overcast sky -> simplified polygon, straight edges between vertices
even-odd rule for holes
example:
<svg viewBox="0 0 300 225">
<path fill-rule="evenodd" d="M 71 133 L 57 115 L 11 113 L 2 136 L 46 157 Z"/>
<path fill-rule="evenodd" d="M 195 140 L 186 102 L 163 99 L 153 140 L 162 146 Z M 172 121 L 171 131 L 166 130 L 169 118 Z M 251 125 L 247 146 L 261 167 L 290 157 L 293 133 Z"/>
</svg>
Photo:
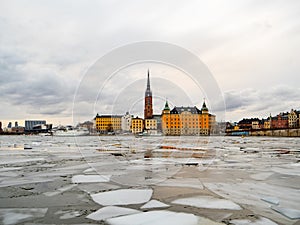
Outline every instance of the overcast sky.
<svg viewBox="0 0 300 225">
<path fill-rule="evenodd" d="M 80 115 L 73 121 L 72 117 L 74 96 L 78 87 L 90 69 L 100 58 L 118 47 L 141 41 L 158 41 L 174 44 L 189 51 L 198 57 L 208 68 L 222 92 L 226 107 L 226 115 L 218 117 L 218 107 L 213 108 L 218 120 L 237 121 L 245 117 L 267 117 L 270 113 L 275 114 L 284 111 L 290 111 L 292 107 L 300 110 L 300 0 L 264 0 L 181 1 L 165 0 L 134 1 L 68 0 L 47 1 L 31 0 L 0 0 L 0 119 L 5 127 L 8 121 L 18 121 L 23 125 L 25 119 L 46 119 L 48 123 L 60 124 L 69 124 L 92 119 L 95 113 L 104 114 L 111 113 L 122 114 L 127 111 L 140 115 L 143 111 L 143 97 L 146 86 L 147 69 L 149 68 L 153 77 L 152 88 L 156 114 L 160 114 L 166 97 L 173 105 L 197 105 L 200 109 L 206 91 L 193 91 L 193 84 L 185 79 L 180 80 L 180 71 L 171 66 L 151 64 L 143 64 L 128 66 L 118 71 L 116 77 L 123 77 L 106 84 L 96 83 L 97 93 L 101 95 L 101 101 L 85 102 L 82 95 Z M 88 96 L 96 85 L 91 82 L 79 88 Z M 213 99 L 207 99 L 209 107 L 214 105 Z M 123 97 L 117 99 L 112 93 Z M 94 108 L 85 112 L 84 108 Z M 178 77 L 175 83 L 172 76 Z"/>
</svg>

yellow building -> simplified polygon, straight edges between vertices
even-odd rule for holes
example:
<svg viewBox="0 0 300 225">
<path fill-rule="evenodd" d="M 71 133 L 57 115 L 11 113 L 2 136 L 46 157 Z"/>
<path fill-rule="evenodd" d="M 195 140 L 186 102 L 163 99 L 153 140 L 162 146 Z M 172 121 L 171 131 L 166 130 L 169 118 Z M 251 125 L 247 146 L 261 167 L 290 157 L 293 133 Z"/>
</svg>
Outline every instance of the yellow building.
<svg viewBox="0 0 300 225">
<path fill-rule="evenodd" d="M 101 115 L 101 116 L 97 114 L 94 120 L 95 120 L 95 124 L 96 130 L 99 134 L 100 133 L 106 134 L 112 132 L 117 132 L 121 131 L 121 127 L 122 121 L 121 123 L 122 116 L 114 115 Z"/>
<path fill-rule="evenodd" d="M 157 120 L 155 119 L 145 119 L 145 129 L 148 130 L 157 130 Z"/>
<path fill-rule="evenodd" d="M 144 120 L 140 118 L 136 117 L 137 118 L 132 118 L 131 123 L 131 131 L 133 134 L 142 133 L 144 128 Z"/>
<path fill-rule="evenodd" d="M 205 102 L 204 102 L 200 111 L 196 106 L 192 107 L 174 107 L 171 111 L 167 101 L 162 113 L 162 131 L 164 135 L 209 135 L 215 124 L 215 115 L 209 114 L 208 109 L 206 106 Z"/>
</svg>

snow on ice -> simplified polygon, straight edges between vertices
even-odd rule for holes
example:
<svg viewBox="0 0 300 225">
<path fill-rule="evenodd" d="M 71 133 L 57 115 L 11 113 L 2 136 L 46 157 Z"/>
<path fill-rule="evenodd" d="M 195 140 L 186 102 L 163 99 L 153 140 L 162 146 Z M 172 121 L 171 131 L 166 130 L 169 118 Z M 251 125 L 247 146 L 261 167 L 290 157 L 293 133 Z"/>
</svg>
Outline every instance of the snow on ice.
<svg viewBox="0 0 300 225">
<path fill-rule="evenodd" d="M 145 209 L 158 208 L 163 208 L 171 206 L 157 200 L 152 200 L 146 203 L 146 204 L 141 207 L 141 209 Z"/>
<path fill-rule="evenodd" d="M 72 183 L 87 183 L 104 182 L 109 182 L 111 177 L 111 175 L 76 175 L 72 177 Z"/>
<path fill-rule="evenodd" d="M 93 213 L 88 215 L 87 218 L 94 220 L 99 221 L 115 217 L 127 215 L 131 214 L 140 213 L 140 211 L 128 208 L 121 207 L 117 206 L 107 206 L 100 209 Z"/>
<path fill-rule="evenodd" d="M 239 210 L 243 209 L 240 206 L 233 202 L 229 200 L 223 199 L 215 198 L 211 196 L 197 196 L 195 197 L 178 199 L 171 202 L 175 204 L 176 204 L 192 206 L 200 208 L 219 209 Z"/>
<path fill-rule="evenodd" d="M 117 190 L 100 193 L 94 194 L 91 195 L 92 199 L 99 204 L 102 205 L 106 206 L 111 205 L 124 205 L 137 204 L 144 203 L 150 200 L 151 197 L 153 192 L 152 189 L 120 189 L 122 190 Z"/>
</svg>

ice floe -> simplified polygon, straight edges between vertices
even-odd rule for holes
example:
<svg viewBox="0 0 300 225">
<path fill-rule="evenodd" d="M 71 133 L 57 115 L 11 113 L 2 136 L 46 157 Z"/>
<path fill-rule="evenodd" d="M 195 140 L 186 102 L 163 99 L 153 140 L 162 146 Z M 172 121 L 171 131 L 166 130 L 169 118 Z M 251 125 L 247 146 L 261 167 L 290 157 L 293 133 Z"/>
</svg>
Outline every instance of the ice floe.
<svg viewBox="0 0 300 225">
<path fill-rule="evenodd" d="M 78 185 L 76 184 L 73 184 L 69 185 L 62 187 L 58 189 L 56 190 L 58 191 L 48 192 L 42 193 L 45 195 L 49 197 L 50 197 L 60 194 L 73 188 Z"/>
<path fill-rule="evenodd" d="M 109 182 L 111 177 L 111 175 L 76 175 L 72 177 L 72 183 L 87 183 L 104 182 Z"/>
<path fill-rule="evenodd" d="M 54 214 L 57 215 L 62 215 L 58 218 L 63 219 L 69 219 L 77 217 L 81 215 L 82 214 L 78 211 L 75 211 L 69 210 L 67 211 L 58 211 Z"/>
<path fill-rule="evenodd" d="M 89 214 L 86 218 L 94 220 L 99 221 L 115 217 L 127 215 L 138 213 L 140 213 L 140 211 L 138 210 L 127 208 L 116 206 L 107 206 L 105 207 L 104 207 L 91 214 Z"/>
<path fill-rule="evenodd" d="M 145 212 L 129 215 L 113 218 L 105 220 L 108 224 L 113 225 L 153 225 L 151 224 L 160 225 L 164 225 L 168 224 L 177 225 L 218 225 L 222 224 L 205 218 L 196 216 L 194 214 L 171 212 L 173 211 L 167 211 L 161 210 L 163 211 L 155 211 Z"/>
<path fill-rule="evenodd" d="M 139 204 L 144 203 L 150 200 L 151 196 L 152 196 L 153 190 L 151 189 L 122 189 L 120 190 L 110 191 L 101 193 L 93 194 L 91 196 L 94 201 L 101 205 L 107 206 L 110 205 L 120 205 Z"/>
<path fill-rule="evenodd" d="M 277 197 L 269 196 L 264 196 L 260 198 L 262 199 L 260 200 L 262 200 L 269 203 L 276 205 L 280 204 L 279 203 L 279 199 Z"/>
<path fill-rule="evenodd" d="M 178 199 L 171 202 L 175 204 L 186 205 L 200 208 L 219 209 L 238 210 L 239 210 L 243 209 L 238 205 L 230 200 L 224 199 L 215 198 L 211 196 L 194 196 L 196 197 Z"/>
<path fill-rule="evenodd" d="M 253 221 L 246 219 L 238 219 L 232 220 L 231 219 L 230 224 L 239 225 L 249 225 L 247 224 L 254 225 L 276 225 L 278 224 L 274 222 L 268 219 L 268 218 L 261 217 Z"/>
<path fill-rule="evenodd" d="M 44 217 L 48 209 L 46 208 L 8 208 L 6 209 L 0 209 L 0 214 L 1 224 L 6 225 L 17 224 L 23 222 L 29 221 L 36 218 L 40 218 Z"/>
<path fill-rule="evenodd" d="M 0 187 L 3 187 L 14 186 L 27 184 L 38 183 L 50 182 L 54 180 L 52 179 L 41 178 L 35 177 L 26 177 L 24 178 L 18 178 L 20 179 L 13 178 L 5 180 L 4 180 L 0 183 Z"/>
<path fill-rule="evenodd" d="M 281 207 L 275 206 L 270 207 L 277 212 L 291 219 L 300 219 L 300 210 L 293 209 Z"/>
<path fill-rule="evenodd" d="M 162 182 L 157 184 L 158 186 L 162 186 L 179 187 L 186 187 L 199 189 L 203 189 L 203 186 L 199 179 L 193 178 L 177 178 L 175 179 L 168 179 Z"/>
<path fill-rule="evenodd" d="M 259 180 L 265 180 L 269 177 L 275 173 L 269 172 L 262 172 L 260 173 L 259 173 L 251 175 L 249 176 L 252 178 L 255 180 L 261 181 Z"/>
<path fill-rule="evenodd" d="M 150 211 L 152 212 L 147 212 L 119 217 L 114 218 L 106 220 L 107 223 L 111 225 L 142 225 L 147 224 L 164 225 L 168 224 L 177 225 L 197 225 L 198 223 L 198 217 L 192 214 L 182 213 L 177 213 L 169 211 Z"/>
<path fill-rule="evenodd" d="M 146 204 L 141 207 L 141 209 L 145 209 L 158 208 L 163 208 L 168 207 L 170 206 L 166 204 L 157 200 L 152 200 L 146 203 Z"/>
</svg>

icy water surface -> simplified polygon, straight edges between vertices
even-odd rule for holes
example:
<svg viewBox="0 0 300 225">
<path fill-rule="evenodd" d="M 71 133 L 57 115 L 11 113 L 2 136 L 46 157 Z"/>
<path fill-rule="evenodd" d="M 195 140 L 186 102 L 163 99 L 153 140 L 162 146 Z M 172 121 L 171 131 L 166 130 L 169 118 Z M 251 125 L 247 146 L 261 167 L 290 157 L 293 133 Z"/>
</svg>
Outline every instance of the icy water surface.
<svg viewBox="0 0 300 225">
<path fill-rule="evenodd" d="M 173 224 L 298 224 L 300 217 L 300 157 L 300 138 L 245 137 L 147 137 L 137 138 L 130 136 L 44 137 L 36 136 L 0 136 L 0 224 Z"/>
</svg>

